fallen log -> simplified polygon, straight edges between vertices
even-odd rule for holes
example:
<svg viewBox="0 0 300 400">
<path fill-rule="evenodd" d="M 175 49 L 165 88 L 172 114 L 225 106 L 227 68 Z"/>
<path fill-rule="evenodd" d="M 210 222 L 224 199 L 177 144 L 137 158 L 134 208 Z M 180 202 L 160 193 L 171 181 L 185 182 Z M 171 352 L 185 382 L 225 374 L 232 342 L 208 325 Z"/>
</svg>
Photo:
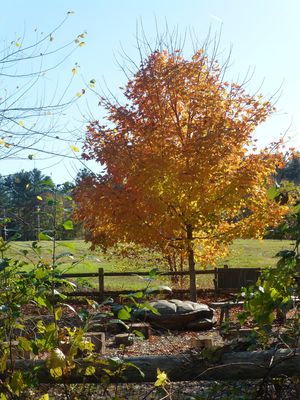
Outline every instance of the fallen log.
<svg viewBox="0 0 300 400">
<path fill-rule="evenodd" d="M 291 376 L 300 375 L 300 350 L 291 350 L 282 349 L 277 350 L 223 353 L 220 349 L 213 353 L 214 362 L 204 358 L 201 354 L 185 353 L 169 356 L 155 356 L 129 357 L 122 360 L 114 358 L 113 368 L 116 372 L 110 376 L 110 382 L 115 383 L 123 383 L 154 382 L 157 378 L 157 369 L 166 372 L 170 381 L 225 380 L 241 380 L 258 379 L 266 377 Z M 56 379 L 51 376 L 44 360 L 16 360 L 14 368 L 26 371 L 35 371 L 38 383 L 100 383 L 101 377 L 107 375 L 104 369 L 108 369 L 108 365 L 103 365 L 103 361 L 110 359 L 100 358 L 92 362 L 82 359 L 75 361 L 76 365 L 74 369 L 62 378 Z M 92 375 L 85 375 L 85 371 L 89 366 L 94 366 L 95 370 Z M 137 367 L 130 366 L 122 370 L 126 362 Z M 0 379 L 7 376 L 7 372 L 0 375 Z M 143 371 L 143 376 L 138 370 Z M 118 371 L 122 371 L 119 375 Z"/>
</svg>

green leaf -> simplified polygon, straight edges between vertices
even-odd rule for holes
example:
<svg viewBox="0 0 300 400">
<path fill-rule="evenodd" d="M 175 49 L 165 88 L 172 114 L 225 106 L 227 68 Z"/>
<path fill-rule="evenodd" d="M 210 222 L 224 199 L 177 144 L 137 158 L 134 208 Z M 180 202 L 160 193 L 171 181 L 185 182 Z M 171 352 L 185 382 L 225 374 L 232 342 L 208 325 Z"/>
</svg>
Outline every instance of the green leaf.
<svg viewBox="0 0 300 400">
<path fill-rule="evenodd" d="M 142 309 L 150 311 L 154 314 L 156 315 L 160 315 L 159 311 L 150 304 L 151 303 L 146 302 L 143 304 L 143 308 Z"/>
<path fill-rule="evenodd" d="M 38 268 L 38 269 L 34 271 L 34 277 L 39 280 L 40 280 L 46 277 L 49 273 L 50 272 L 41 268 Z"/>
<path fill-rule="evenodd" d="M 40 240 L 52 241 L 53 239 L 53 238 L 46 234 L 42 232 L 40 232 L 38 236 L 39 237 L 39 241 Z"/>
<path fill-rule="evenodd" d="M 154 268 L 150 270 L 149 273 L 149 278 L 154 279 L 159 275 L 159 270 L 158 268 Z"/>
<path fill-rule="evenodd" d="M 38 296 L 34 298 L 35 302 L 41 307 L 48 307 L 48 305 L 46 301 L 43 297 L 39 296 Z"/>
<path fill-rule="evenodd" d="M 1 357 L 0 362 L 0 373 L 2 373 L 6 370 L 8 357 L 9 356 L 9 352 L 8 351 L 4 351 Z"/>
<path fill-rule="evenodd" d="M 0 271 L 1 271 L 7 267 L 9 266 L 9 261 L 11 261 L 7 258 L 0 258 Z"/>
<path fill-rule="evenodd" d="M 144 294 L 142 291 L 137 291 L 139 292 L 134 292 L 127 294 L 122 295 L 121 293 L 120 298 L 130 299 L 137 298 L 135 299 L 139 299 L 143 298 Z"/>
<path fill-rule="evenodd" d="M 66 220 L 63 224 L 64 229 L 67 230 L 73 230 L 73 222 L 70 220 Z"/>
<path fill-rule="evenodd" d="M 17 337 L 18 345 L 19 348 L 26 351 L 30 351 L 31 349 L 31 344 L 29 340 L 24 337 Z"/>
<path fill-rule="evenodd" d="M 280 193 L 280 192 L 276 186 L 275 186 L 271 187 L 271 188 L 267 190 L 267 196 L 269 200 L 274 200 Z"/>
<path fill-rule="evenodd" d="M 138 371 L 142 378 L 146 377 L 145 376 L 144 372 L 135 364 L 130 362 L 125 362 L 124 364 L 127 368 L 130 367 L 134 368 Z"/>
<path fill-rule="evenodd" d="M 85 309 L 81 309 L 78 313 L 78 317 L 79 317 L 81 321 L 86 322 L 88 319 L 90 315 L 90 313 Z"/>
<path fill-rule="evenodd" d="M 286 250 L 281 250 L 283 251 L 279 251 L 275 256 L 276 257 L 281 257 L 285 259 L 291 258 L 295 256 L 296 253 L 294 251 Z"/>
<path fill-rule="evenodd" d="M 71 250 L 76 251 L 76 247 L 73 243 L 69 242 L 59 242 L 58 245 L 61 246 L 69 248 Z"/>
<path fill-rule="evenodd" d="M 56 309 L 55 312 L 55 318 L 57 321 L 61 319 L 62 315 L 62 308 L 60 307 Z"/>
<path fill-rule="evenodd" d="M 143 333 L 141 331 L 137 330 L 133 330 L 132 333 L 136 335 L 136 336 L 144 339 L 145 337 Z"/>
<path fill-rule="evenodd" d="M 123 326 L 128 330 L 129 328 L 130 327 L 121 320 L 119 319 L 111 319 L 110 322 L 112 324 L 119 324 Z"/>
<path fill-rule="evenodd" d="M 295 206 L 294 207 L 294 213 L 296 214 L 300 212 L 300 203 Z"/>
<path fill-rule="evenodd" d="M 53 294 L 64 300 L 68 297 L 62 293 L 61 293 L 55 289 L 54 288 Z"/>
<path fill-rule="evenodd" d="M 129 320 L 131 317 L 130 312 L 124 308 L 120 309 L 122 310 L 119 310 L 118 314 L 118 318 L 121 320 Z"/>
<path fill-rule="evenodd" d="M 23 375 L 21 371 L 15 371 L 14 373 L 13 371 L 12 377 L 10 382 L 10 386 L 13 392 L 19 397 L 22 390 L 25 386 L 23 378 Z"/>
<path fill-rule="evenodd" d="M 44 180 L 40 183 L 44 186 L 54 187 L 53 186 L 53 181 L 50 179 L 46 179 Z"/>
</svg>

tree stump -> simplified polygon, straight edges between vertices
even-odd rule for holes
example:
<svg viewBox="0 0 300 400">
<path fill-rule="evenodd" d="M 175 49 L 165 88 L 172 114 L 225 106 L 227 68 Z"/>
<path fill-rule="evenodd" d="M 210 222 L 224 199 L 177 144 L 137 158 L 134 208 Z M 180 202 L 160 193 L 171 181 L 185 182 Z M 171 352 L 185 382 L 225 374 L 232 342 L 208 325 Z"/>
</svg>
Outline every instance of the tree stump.
<svg viewBox="0 0 300 400">
<path fill-rule="evenodd" d="M 119 345 L 127 346 L 131 346 L 133 343 L 133 335 L 128 333 L 125 333 L 121 334 L 117 334 L 115 337 L 115 342 L 116 346 L 121 346 Z"/>
<path fill-rule="evenodd" d="M 105 353 L 105 333 L 103 332 L 89 332 L 84 335 L 84 337 L 85 337 L 91 341 L 94 345 L 95 346 L 94 350 L 96 353 L 103 354 Z"/>
<path fill-rule="evenodd" d="M 190 343 L 191 347 L 200 349 L 201 348 L 212 348 L 213 346 L 213 340 L 214 339 L 203 336 L 198 336 L 200 337 L 191 338 L 191 339 Z"/>
<path fill-rule="evenodd" d="M 144 337 L 144 339 L 149 339 L 149 338 L 151 334 L 151 327 L 149 323 L 146 323 L 142 322 L 140 323 L 134 323 L 130 325 L 130 332 L 132 333 L 136 333 L 133 331 L 137 331 L 141 333 Z"/>
</svg>

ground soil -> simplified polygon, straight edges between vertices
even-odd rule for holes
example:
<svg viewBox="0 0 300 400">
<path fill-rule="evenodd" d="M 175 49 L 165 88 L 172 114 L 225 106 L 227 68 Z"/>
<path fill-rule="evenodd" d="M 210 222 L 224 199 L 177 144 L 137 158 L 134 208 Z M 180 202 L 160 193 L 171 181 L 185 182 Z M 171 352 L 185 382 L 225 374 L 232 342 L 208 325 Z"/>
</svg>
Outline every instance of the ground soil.
<svg viewBox="0 0 300 400">
<path fill-rule="evenodd" d="M 289 381 L 288 390 L 276 392 L 273 383 L 261 388 L 259 382 L 251 382 L 247 381 L 222 383 L 218 382 L 191 382 L 169 383 L 166 387 L 166 391 L 155 388 L 153 384 L 136 385 L 138 384 L 110 386 L 105 389 L 105 385 L 75 385 L 67 387 L 63 385 L 42 385 L 37 389 L 28 391 L 24 399 L 39 400 L 44 393 L 49 393 L 51 399 L 72 400 L 121 399 L 138 400 L 164 399 L 183 400 L 191 399 L 200 400 L 251 400 L 255 399 L 264 400 L 295 400 L 299 398 L 299 394 L 293 382 Z M 220 328 L 217 323 L 214 328 L 208 331 L 201 332 L 181 331 L 163 331 L 152 329 L 148 340 L 142 340 L 136 337 L 132 345 L 117 347 L 114 341 L 114 334 L 106 329 L 106 346 L 105 357 L 115 357 L 151 355 L 167 355 L 193 351 L 194 338 L 207 337 L 213 339 L 214 345 L 221 346 L 227 343 L 221 333 Z M 34 326 L 34 320 L 39 317 L 51 320 L 53 316 L 46 316 L 44 312 L 36 308 L 31 304 L 22 309 L 27 321 Z M 72 309 L 65 307 L 61 324 L 70 326 L 77 325 L 81 322 Z M 236 314 L 241 311 L 241 307 L 235 307 L 230 310 L 231 323 L 237 323 Z M 224 301 L 226 298 L 199 299 L 198 302 Z M 81 305 L 72 305 L 77 313 L 84 307 Z M 216 309 L 216 318 L 219 322 L 220 311 Z M 109 307 L 104 310 L 109 311 Z"/>
</svg>

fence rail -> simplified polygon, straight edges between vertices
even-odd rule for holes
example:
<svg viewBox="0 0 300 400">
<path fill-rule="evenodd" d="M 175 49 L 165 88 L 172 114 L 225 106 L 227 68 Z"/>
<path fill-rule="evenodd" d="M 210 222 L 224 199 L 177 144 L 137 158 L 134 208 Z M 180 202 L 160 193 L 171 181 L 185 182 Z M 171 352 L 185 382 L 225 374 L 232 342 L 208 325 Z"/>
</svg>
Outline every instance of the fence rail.
<svg viewBox="0 0 300 400">
<path fill-rule="evenodd" d="M 228 266 L 224 266 L 224 268 L 218 268 L 203 270 L 196 270 L 195 275 L 213 275 L 214 289 L 216 291 L 236 291 L 243 287 L 256 282 L 261 270 L 258 268 L 228 268 Z M 90 291 L 77 291 L 68 294 L 71 296 L 77 296 L 96 297 L 101 301 L 107 296 L 132 293 L 132 290 L 105 290 L 105 277 L 117 277 L 140 276 L 149 276 L 149 272 L 141 272 L 137 271 L 127 272 L 105 272 L 103 268 L 99 268 L 97 272 L 69 273 L 61 274 L 61 278 L 79 278 L 98 277 L 98 290 Z M 159 273 L 159 276 L 189 276 L 189 271 L 183 271 L 173 272 L 165 272 Z M 184 294 L 189 292 L 189 290 L 183 289 L 176 289 L 172 292 L 177 293 Z"/>
</svg>

